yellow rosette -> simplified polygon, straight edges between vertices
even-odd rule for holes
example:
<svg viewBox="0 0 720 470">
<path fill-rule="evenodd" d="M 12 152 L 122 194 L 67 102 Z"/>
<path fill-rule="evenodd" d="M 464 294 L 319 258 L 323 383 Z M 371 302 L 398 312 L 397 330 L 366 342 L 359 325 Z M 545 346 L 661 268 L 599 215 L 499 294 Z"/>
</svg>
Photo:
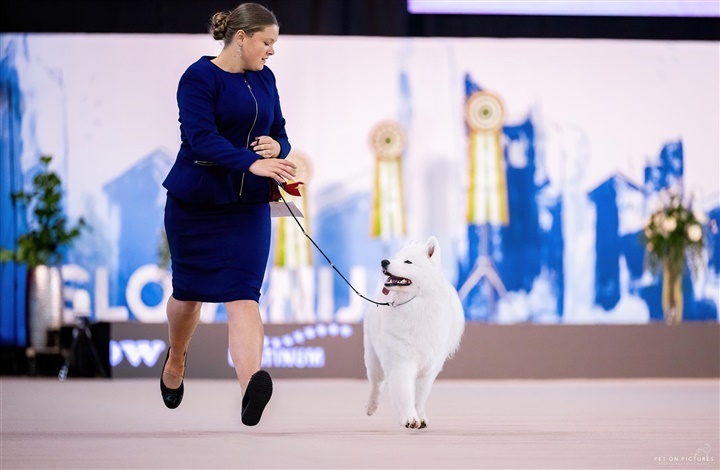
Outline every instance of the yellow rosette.
<svg viewBox="0 0 720 470">
<path fill-rule="evenodd" d="M 406 141 L 402 127 L 394 121 L 381 121 L 370 132 L 370 144 L 375 154 L 375 177 L 371 218 L 371 236 L 375 238 L 379 237 L 384 240 L 403 237 L 406 233 L 404 194 L 401 160 Z"/>
<path fill-rule="evenodd" d="M 478 225 L 488 224 L 497 225 L 507 225 L 509 221 L 506 175 L 502 143 L 502 129 L 505 113 L 502 101 L 497 95 L 486 91 L 476 91 L 467 99 L 465 109 L 465 119 L 469 129 L 469 178 L 467 219 L 469 224 Z"/>
<path fill-rule="evenodd" d="M 275 267 L 298 268 L 312 266 L 312 251 L 309 240 L 296 225 L 295 219 L 291 217 L 278 218 L 276 230 L 274 262 Z M 301 196 L 294 196 L 284 192 L 283 196 L 287 202 L 293 201 L 303 214 L 303 217 L 297 219 L 302 226 L 306 233 L 310 233 L 310 217 L 308 195 L 308 185 L 312 176 L 310 161 L 302 154 L 298 152 L 291 152 L 286 159 L 296 164 L 296 180 L 304 183 L 298 186 Z"/>
</svg>

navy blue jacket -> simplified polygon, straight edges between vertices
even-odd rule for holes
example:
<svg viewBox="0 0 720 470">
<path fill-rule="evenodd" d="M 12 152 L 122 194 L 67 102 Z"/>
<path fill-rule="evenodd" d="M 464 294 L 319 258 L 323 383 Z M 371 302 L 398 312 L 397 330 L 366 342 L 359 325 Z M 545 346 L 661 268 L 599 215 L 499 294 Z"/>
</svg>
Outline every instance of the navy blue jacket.
<svg viewBox="0 0 720 470">
<path fill-rule="evenodd" d="M 247 170 L 260 156 L 248 148 L 256 137 L 267 135 L 279 142 L 281 149 L 279 158 L 286 158 L 291 148 L 286 132 L 274 75 L 267 66 L 258 72 L 228 73 L 211 62 L 212 57 L 204 56 L 185 70 L 180 80 L 177 93 L 181 139 L 181 145 L 175 162 L 163 184 L 171 195 L 187 202 L 202 204 L 222 204 L 236 202 L 258 203 L 268 201 L 269 179 L 252 174 Z"/>
</svg>

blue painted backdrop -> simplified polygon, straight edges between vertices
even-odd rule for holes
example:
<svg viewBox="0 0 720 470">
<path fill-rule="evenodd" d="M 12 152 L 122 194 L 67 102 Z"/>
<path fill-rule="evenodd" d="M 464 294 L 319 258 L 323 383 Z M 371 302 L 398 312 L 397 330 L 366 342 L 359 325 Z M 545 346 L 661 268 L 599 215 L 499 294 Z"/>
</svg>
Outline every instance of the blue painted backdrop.
<svg viewBox="0 0 720 470">
<path fill-rule="evenodd" d="M 646 270 L 640 225 L 663 190 L 684 186 L 687 166 L 704 164 L 686 153 L 684 135 L 670 134 L 656 142 L 657 154 L 644 157 L 644 167 L 637 175 L 618 169 L 609 171 L 590 188 L 583 188 L 548 171 L 547 152 L 542 151 L 547 123 L 531 106 L 507 119 L 501 130 L 509 216 L 508 225 L 469 225 L 454 214 L 464 214 L 465 190 L 462 171 L 453 173 L 442 163 L 432 163 L 420 152 L 436 143 L 419 124 L 430 108 L 421 77 L 403 62 L 389 77 L 384 96 L 393 98 L 390 115 L 407 131 L 408 142 L 402 158 L 410 228 L 406 237 L 384 241 L 370 237 L 374 155 L 364 147 L 360 152 L 367 157 L 361 165 L 349 158 L 339 164 L 353 167 L 350 174 L 336 178 L 321 173 L 339 158 L 336 154 L 311 158 L 321 177 L 307 186 L 313 205 L 308 215 L 310 234 L 346 277 L 353 271 L 365 294 L 372 295 L 380 281 L 379 262 L 408 240 L 440 234 L 445 271 L 456 288 L 472 283 L 463 300 L 467 320 L 493 322 L 584 323 L 661 321 L 661 277 Z M 28 185 L 49 133 L 57 133 L 72 144 L 60 152 L 56 168 L 65 181 L 74 181 L 67 194 L 80 187 L 90 196 L 65 202 L 71 218 L 81 213 L 93 227 L 67 254 L 63 271 L 68 292 L 85 289 L 92 299 L 92 315 L 98 319 L 162 321 L 169 272 L 158 269 L 158 249 L 163 245 L 162 225 L 165 194 L 161 184 L 175 157 L 176 122 L 146 151 L 124 150 L 110 163 L 102 154 L 87 155 L 76 149 L 91 140 L 94 132 L 104 131 L 101 120 L 73 119 L 75 106 L 96 101 L 101 108 L 111 96 L 102 83 L 94 90 L 75 85 L 70 64 L 48 67 L 33 55 L 44 52 L 28 46 L 28 36 L 5 36 L 0 61 L 0 125 L 0 247 L 13 249 L 15 238 L 27 228 L 27 213 L 12 203 L 10 193 Z M 695 208 L 707 216 L 708 251 L 701 277 L 684 275 L 684 317 L 689 321 L 718 321 L 718 281 L 720 274 L 717 195 L 711 195 Z M 3 344 L 24 344 L 24 267 L 7 263 L 0 265 L 0 339 Z M 330 283 L 320 274 L 330 266 L 313 247 L 312 283 L 307 292 L 315 306 L 332 304 L 330 315 L 346 321 L 361 321 L 363 306 L 349 287 L 333 272 Z M 484 75 L 466 73 L 449 60 L 444 103 L 459 103 L 484 85 Z M 70 111 L 56 110 L 61 121 L 50 130 L 38 124 L 47 112 L 47 98 L 42 96 L 38 76 L 50 76 L 55 102 L 66 103 Z M 117 129 L 117 140 L 102 143 L 126 149 L 128 141 L 142 138 L 153 143 L 154 125 L 126 133 L 121 126 L 133 124 L 126 119 Z M 458 118 L 449 122 L 428 116 L 433 125 L 450 127 L 460 141 L 466 138 L 461 106 L 446 106 Z M 359 134 L 362 142 L 375 119 L 353 125 L 338 121 L 328 134 Z M 182 56 L 170 75 L 173 83 L 145 84 L 153 90 L 172 89 L 187 60 Z M 467 157 L 464 144 L 457 144 L 446 160 L 462 170 Z M 312 113 L 297 91 L 286 112 Z M 205 320 L 225 321 L 223 306 L 214 306 Z M 268 275 L 260 304 L 264 312 L 268 308 L 270 283 Z M 112 104 L 118 109 L 135 94 L 128 92 Z M 492 91 L 504 97 L 502 83 L 496 83 Z M 162 111 L 163 116 L 176 116 L 175 108 Z M 308 82 L 297 82 L 298 90 L 308 90 Z M 65 305 L 72 314 L 72 294 Z M 404 58 L 413 55 L 397 45 Z M 88 160 L 100 167 L 82 168 Z M 429 194 L 425 200 L 416 199 L 420 192 Z M 317 104 L 333 107 L 333 99 Z M 292 302 L 286 319 L 293 320 Z M 292 142 L 302 143 L 306 132 Z M 276 270 L 270 258 L 268 272 Z M 427 172 L 427 181 L 417 175 Z"/>
</svg>

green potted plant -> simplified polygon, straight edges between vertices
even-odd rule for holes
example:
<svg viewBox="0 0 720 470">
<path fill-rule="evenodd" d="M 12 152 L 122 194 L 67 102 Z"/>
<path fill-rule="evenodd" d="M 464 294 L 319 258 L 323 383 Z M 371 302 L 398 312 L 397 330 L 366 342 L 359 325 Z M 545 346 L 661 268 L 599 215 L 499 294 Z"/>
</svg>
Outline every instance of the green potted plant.
<svg viewBox="0 0 720 470">
<path fill-rule="evenodd" d="M 70 246 L 87 226 L 84 219 L 80 218 L 76 225 L 70 226 L 63 212 L 62 203 L 62 184 L 58 175 L 48 168 L 53 157 L 45 155 L 40 158 L 42 169 L 33 179 L 31 190 L 12 193 L 13 204 L 21 204 L 29 211 L 28 231 L 17 238 L 17 246 L 15 250 L 0 249 L 0 261 L 22 263 L 27 265 L 26 303 L 27 309 L 29 346 L 34 349 L 47 347 L 47 333 L 50 328 L 59 328 L 62 321 L 63 300 L 62 295 L 62 283 L 59 266 L 62 260 L 63 249 Z"/>
<path fill-rule="evenodd" d="M 680 194 L 673 192 L 663 193 L 664 204 L 652 213 L 645 226 L 644 239 L 649 267 L 655 273 L 662 267 L 662 303 L 665 322 L 670 325 L 681 324 L 683 316 L 683 303 L 682 280 L 687 259 L 694 273 L 699 269 L 702 259 L 706 238 L 702 227 L 706 220 L 704 214 L 692 211 L 692 202 L 686 204 Z"/>
</svg>

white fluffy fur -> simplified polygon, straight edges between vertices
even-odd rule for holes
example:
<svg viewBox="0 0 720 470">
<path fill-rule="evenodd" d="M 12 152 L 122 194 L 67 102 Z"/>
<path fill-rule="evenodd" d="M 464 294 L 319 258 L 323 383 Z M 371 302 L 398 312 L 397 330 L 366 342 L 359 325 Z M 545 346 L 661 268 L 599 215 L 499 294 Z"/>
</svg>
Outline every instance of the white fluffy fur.
<svg viewBox="0 0 720 470">
<path fill-rule="evenodd" d="M 411 285 L 394 285 L 386 281 L 385 288 L 378 298 L 378 302 L 395 302 L 396 306 L 370 306 L 366 309 L 364 321 L 364 356 L 371 392 L 367 406 L 367 414 L 372 415 L 377 409 L 381 393 L 386 383 L 402 426 L 410 428 L 425 428 L 428 424 L 425 406 L 433 384 L 444 363 L 458 349 L 464 329 L 464 313 L 457 291 L 443 276 L 440 260 L 440 247 L 436 237 L 430 237 L 425 244 L 411 243 L 397 252 L 394 258 L 382 262 L 384 275 L 410 279 Z"/>
</svg>

